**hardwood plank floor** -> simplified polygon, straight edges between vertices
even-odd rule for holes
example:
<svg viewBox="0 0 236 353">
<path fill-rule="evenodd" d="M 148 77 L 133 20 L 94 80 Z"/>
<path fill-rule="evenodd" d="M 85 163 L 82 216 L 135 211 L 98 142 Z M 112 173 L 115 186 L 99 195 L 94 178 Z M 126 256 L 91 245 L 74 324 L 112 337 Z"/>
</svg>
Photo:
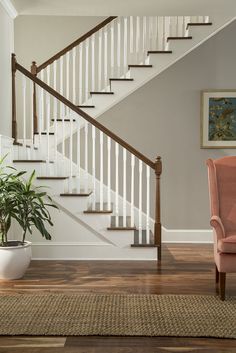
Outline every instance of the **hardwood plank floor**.
<svg viewBox="0 0 236 353">
<path fill-rule="evenodd" d="M 215 294 L 213 251 L 211 245 L 175 244 L 164 246 L 162 263 L 158 264 L 154 261 L 46 261 L 33 261 L 24 278 L 16 281 L 0 281 L 0 293 L 66 292 L 132 293 L 161 294 Z M 0 352 L 13 353 L 76 353 L 124 353 L 195 352 L 223 352 L 236 352 L 236 340 L 218 339 L 161 337 L 148 338 L 144 337 L 70 337 L 66 338 L 60 337 L 0 337 Z M 229 274 L 227 278 L 227 295 L 236 295 L 236 274 Z"/>
</svg>

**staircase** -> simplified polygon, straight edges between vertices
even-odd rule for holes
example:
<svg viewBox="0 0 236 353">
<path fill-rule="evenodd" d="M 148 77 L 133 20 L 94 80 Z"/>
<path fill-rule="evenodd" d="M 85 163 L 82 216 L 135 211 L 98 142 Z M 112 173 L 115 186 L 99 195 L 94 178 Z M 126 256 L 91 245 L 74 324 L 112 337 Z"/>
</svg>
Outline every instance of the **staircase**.
<svg viewBox="0 0 236 353">
<path fill-rule="evenodd" d="M 37 178 L 35 183 L 49 187 L 52 197 L 61 210 L 60 214 L 55 212 L 55 233 L 56 241 L 47 246 L 36 236 L 37 257 L 62 257 L 64 246 L 69 250 L 69 258 L 114 259 L 161 259 L 160 177 L 162 170 L 161 158 L 152 161 L 96 120 L 103 113 L 152 78 L 157 75 L 209 37 L 217 29 L 207 16 L 197 17 L 110 17 L 38 67 L 34 61 L 30 72 L 18 63 L 14 54 L 12 56 L 13 132 L 12 163 L 16 168 L 29 171 L 36 170 Z M 63 235 L 68 232 L 69 244 Z"/>
</svg>

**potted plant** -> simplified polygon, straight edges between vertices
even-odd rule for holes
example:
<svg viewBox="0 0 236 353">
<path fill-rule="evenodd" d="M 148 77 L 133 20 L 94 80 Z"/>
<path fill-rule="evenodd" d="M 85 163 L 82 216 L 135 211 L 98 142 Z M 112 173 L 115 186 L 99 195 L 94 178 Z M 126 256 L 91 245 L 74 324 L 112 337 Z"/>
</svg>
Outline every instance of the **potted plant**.
<svg viewBox="0 0 236 353">
<path fill-rule="evenodd" d="M 0 161 L 0 279 L 17 279 L 22 277 L 29 265 L 31 258 L 31 243 L 25 240 L 28 231 L 31 235 L 33 227 L 37 228 L 41 235 L 50 241 L 51 237 L 46 228 L 46 224 L 53 225 L 48 207 L 58 208 L 52 203 L 52 199 L 46 193 L 41 191 L 41 187 L 34 187 L 33 182 L 35 175 L 35 170 L 27 181 L 23 177 L 27 172 L 17 172 L 13 167 L 3 167 L 3 160 Z M 8 235 L 13 219 L 19 224 L 22 231 L 21 239 L 17 240 L 9 240 Z"/>
</svg>

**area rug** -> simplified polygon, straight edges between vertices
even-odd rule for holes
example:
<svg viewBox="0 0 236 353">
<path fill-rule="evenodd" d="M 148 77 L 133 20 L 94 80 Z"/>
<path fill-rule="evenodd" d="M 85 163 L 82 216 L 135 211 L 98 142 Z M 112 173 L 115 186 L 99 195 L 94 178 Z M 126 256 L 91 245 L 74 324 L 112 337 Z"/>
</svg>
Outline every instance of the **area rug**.
<svg viewBox="0 0 236 353">
<path fill-rule="evenodd" d="M 49 294 L 28 294 L 0 295 L 0 335 L 26 335 L 89 336 L 93 335 L 118 336 L 167 336 L 200 337 L 236 338 L 236 298 L 228 298 L 224 303 L 214 296 L 190 295 L 140 295 L 110 294 Z"/>
</svg>

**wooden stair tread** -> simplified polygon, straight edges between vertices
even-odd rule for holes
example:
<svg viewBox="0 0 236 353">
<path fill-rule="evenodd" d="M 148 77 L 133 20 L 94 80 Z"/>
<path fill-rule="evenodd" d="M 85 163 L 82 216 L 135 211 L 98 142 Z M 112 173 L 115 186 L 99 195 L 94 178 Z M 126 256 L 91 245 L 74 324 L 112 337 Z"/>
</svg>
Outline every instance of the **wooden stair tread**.
<svg viewBox="0 0 236 353">
<path fill-rule="evenodd" d="M 149 64 L 147 65 L 140 65 L 136 64 L 138 65 L 131 64 L 127 66 L 129 67 L 127 68 L 151 68 L 154 66 Z"/>
<path fill-rule="evenodd" d="M 95 105 L 77 105 L 77 107 L 82 108 L 95 108 Z"/>
<path fill-rule="evenodd" d="M 171 36 L 169 37 L 167 37 L 167 41 L 172 40 L 191 40 L 192 38 L 192 36 L 180 37 L 176 37 L 172 36 L 174 37 Z"/>
<path fill-rule="evenodd" d="M 107 203 L 103 203 L 103 208 L 104 209 L 100 210 L 100 204 L 99 202 L 95 204 L 95 209 L 92 209 L 93 205 L 91 205 L 88 209 L 83 212 L 86 214 L 108 214 L 113 213 L 112 206 L 111 209 L 108 209 L 108 205 Z"/>
<path fill-rule="evenodd" d="M 130 247 L 149 247 L 147 248 L 154 247 L 158 247 L 158 246 L 154 244 L 154 236 L 152 232 L 150 230 L 150 243 L 147 243 L 146 238 L 146 230 L 142 230 L 142 242 L 140 245 L 139 240 L 139 230 L 135 230 L 134 233 L 134 243 L 130 245 L 132 246 Z"/>
<path fill-rule="evenodd" d="M 126 224 L 124 228 L 123 223 L 124 216 L 118 216 L 118 224 L 116 227 L 116 216 L 111 216 L 111 223 L 110 227 L 106 228 L 109 230 L 136 230 L 136 228 L 135 226 L 131 226 L 131 217 L 129 216 L 126 217 Z"/>
<path fill-rule="evenodd" d="M 207 23 L 203 22 L 191 22 L 187 24 L 187 29 L 189 25 L 190 26 L 211 26 L 212 24 L 212 22 L 205 22 Z"/>
<path fill-rule="evenodd" d="M 24 146 L 24 144 L 16 141 L 15 142 L 14 140 L 13 145 L 18 146 L 22 146 L 20 147 Z M 38 150 L 38 148 L 37 147 L 33 147 L 29 145 L 25 145 L 26 148 L 33 148 L 34 150 Z"/>
<path fill-rule="evenodd" d="M 72 120 L 70 119 L 51 119 L 51 121 L 57 121 L 64 122 L 62 121 L 66 122 L 70 122 Z M 73 119 L 73 122 L 76 122 L 76 119 Z"/>
<path fill-rule="evenodd" d="M 111 78 L 108 80 L 113 81 L 134 81 L 134 79 L 132 78 Z"/>
<path fill-rule="evenodd" d="M 163 51 L 159 50 L 154 51 L 156 50 L 152 51 L 148 51 L 147 53 L 149 54 L 147 55 L 152 54 L 171 54 L 174 52 L 171 50 L 161 50 Z"/>
<path fill-rule="evenodd" d="M 64 180 L 69 179 L 69 176 L 38 176 L 37 179 L 42 180 Z"/>
<path fill-rule="evenodd" d="M 44 135 L 49 135 L 47 134 L 52 135 L 56 134 L 53 132 L 48 132 L 50 133 L 44 132 L 40 132 L 42 133 L 36 132 L 35 135 L 41 135 L 39 134 Z"/>
<path fill-rule="evenodd" d="M 135 231 L 136 229 L 136 227 L 107 227 L 107 230 L 114 231 Z"/>
<path fill-rule="evenodd" d="M 115 93 L 113 92 L 106 92 L 96 91 L 92 91 L 90 92 L 91 96 L 93 94 L 101 94 L 112 95 Z"/>
<path fill-rule="evenodd" d="M 13 160 L 13 163 L 47 163 L 47 161 L 45 160 Z M 54 163 L 54 161 L 49 161 L 49 163 Z"/>
<path fill-rule="evenodd" d="M 61 193 L 60 196 L 65 197 L 87 197 L 91 195 L 92 193 L 92 191 L 87 191 L 87 192 L 84 190 L 80 190 L 80 192 L 73 192 L 73 191 L 70 193 Z"/>
<path fill-rule="evenodd" d="M 34 150 L 38 150 L 38 148 L 37 147 L 33 147 L 29 145 L 26 145 L 26 148 L 33 148 Z"/>
</svg>

